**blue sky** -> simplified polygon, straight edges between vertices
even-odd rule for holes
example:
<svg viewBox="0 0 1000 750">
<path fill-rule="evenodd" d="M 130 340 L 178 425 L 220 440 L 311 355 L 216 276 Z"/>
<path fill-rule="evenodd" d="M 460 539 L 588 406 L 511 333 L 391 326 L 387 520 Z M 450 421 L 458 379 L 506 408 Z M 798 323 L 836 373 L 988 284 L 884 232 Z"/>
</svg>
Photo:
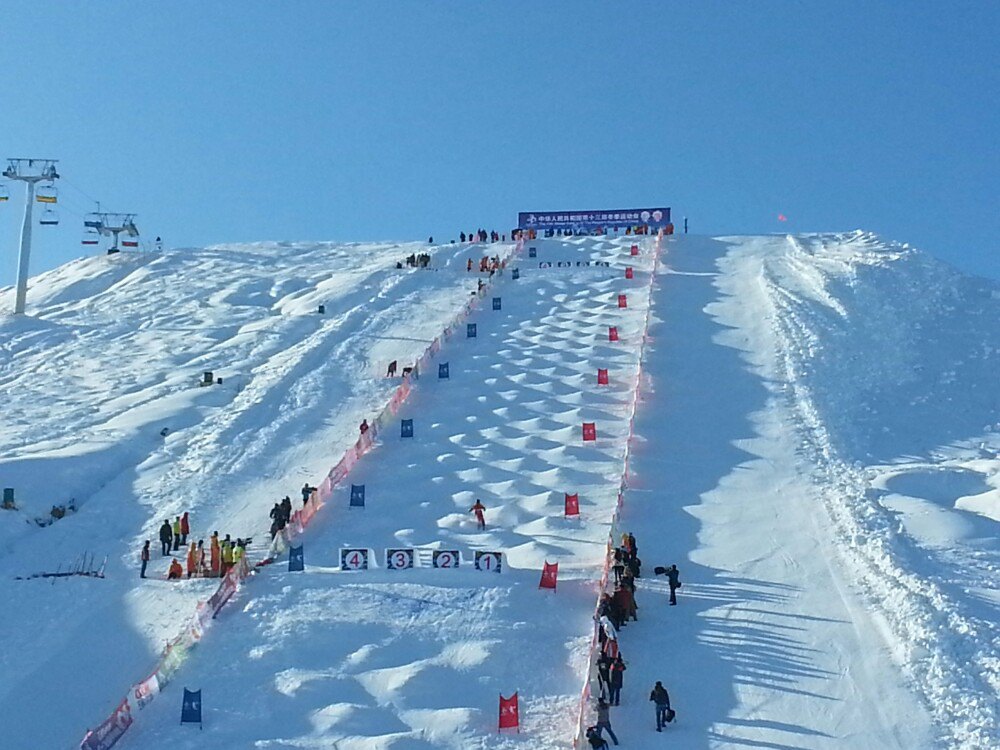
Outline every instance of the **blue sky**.
<svg viewBox="0 0 1000 750">
<path fill-rule="evenodd" d="M 997 146 L 1000 3 L 990 2 L 521 2 L 295 2 L 45 3 L 5 0 L 0 17 L 0 155 L 60 158 L 62 224 L 36 230 L 33 273 L 81 255 L 79 217 L 99 199 L 105 211 L 135 211 L 145 238 L 161 235 L 168 247 L 273 239 L 448 239 L 478 225 L 507 231 L 519 211 L 670 204 L 699 234 L 869 229 L 916 245 L 965 270 L 1000 278 L 1000 167 Z M 0 284 L 13 283 L 21 209 L 19 184 L 0 212 Z"/>
</svg>

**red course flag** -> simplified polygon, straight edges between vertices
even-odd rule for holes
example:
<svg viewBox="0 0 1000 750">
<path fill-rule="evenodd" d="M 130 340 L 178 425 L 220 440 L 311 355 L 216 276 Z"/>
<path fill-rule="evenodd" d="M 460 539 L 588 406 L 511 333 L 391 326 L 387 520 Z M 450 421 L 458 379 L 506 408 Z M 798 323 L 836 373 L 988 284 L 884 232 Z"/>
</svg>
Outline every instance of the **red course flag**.
<svg viewBox="0 0 1000 750">
<path fill-rule="evenodd" d="M 546 588 L 554 590 L 556 589 L 558 573 L 558 563 L 553 563 L 551 564 L 545 561 L 539 585 L 539 588 Z"/>
<path fill-rule="evenodd" d="M 582 437 L 584 441 L 596 441 L 596 426 L 594 422 L 589 423 L 585 422 L 582 425 Z"/>
<path fill-rule="evenodd" d="M 630 255 L 633 256 L 638 256 L 639 254 L 639 249 L 637 245 L 633 244 L 630 249 Z"/>
<path fill-rule="evenodd" d="M 578 493 L 571 494 L 567 493 L 565 495 L 565 516 L 579 516 L 579 504 Z"/>
<path fill-rule="evenodd" d="M 597 381 L 598 385 L 608 385 L 609 381 L 608 376 L 608 370 L 599 368 L 597 372 Z"/>
<path fill-rule="evenodd" d="M 624 294 L 618 294 L 618 308 L 627 308 L 627 296 Z"/>
<path fill-rule="evenodd" d="M 500 693 L 499 700 L 499 709 L 498 732 L 511 731 L 519 732 L 519 718 L 518 695 L 516 691 L 509 699 L 504 697 Z"/>
<path fill-rule="evenodd" d="M 626 267 L 625 272 L 625 278 L 628 279 L 633 279 L 634 277 L 634 272 L 632 267 Z"/>
<path fill-rule="evenodd" d="M 610 325 L 608 333 L 608 340 L 613 342 L 619 340 L 619 337 L 617 327 Z"/>
</svg>

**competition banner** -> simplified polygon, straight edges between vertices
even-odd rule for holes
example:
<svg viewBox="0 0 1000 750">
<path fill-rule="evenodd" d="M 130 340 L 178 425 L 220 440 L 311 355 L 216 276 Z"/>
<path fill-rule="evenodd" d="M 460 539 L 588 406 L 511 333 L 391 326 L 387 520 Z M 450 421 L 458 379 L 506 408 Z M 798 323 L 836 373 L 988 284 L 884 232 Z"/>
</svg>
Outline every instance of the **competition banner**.
<svg viewBox="0 0 1000 750">
<path fill-rule="evenodd" d="M 665 228 L 670 222 L 670 207 L 656 207 L 652 208 L 640 208 L 607 210 L 524 212 L 518 214 L 518 229 L 555 230 L 592 230 L 600 228 L 615 228 L 645 225 L 653 229 Z"/>
</svg>

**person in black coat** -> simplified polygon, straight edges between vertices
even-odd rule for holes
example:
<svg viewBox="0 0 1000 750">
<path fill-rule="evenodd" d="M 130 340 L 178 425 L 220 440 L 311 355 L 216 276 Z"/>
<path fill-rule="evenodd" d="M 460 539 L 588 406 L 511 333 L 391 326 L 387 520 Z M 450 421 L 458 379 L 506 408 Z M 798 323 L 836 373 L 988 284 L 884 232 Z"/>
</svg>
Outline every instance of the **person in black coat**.
<svg viewBox="0 0 1000 750">
<path fill-rule="evenodd" d="M 599 687 L 601 696 L 610 695 L 611 683 L 611 668 L 613 661 L 611 658 L 605 655 L 601 655 L 597 661 L 599 683 Z"/>
<path fill-rule="evenodd" d="M 649 700 L 655 702 L 656 714 L 656 731 L 661 731 L 663 726 L 673 719 L 668 712 L 671 712 L 669 695 L 660 681 L 657 681 L 650 695 Z"/>
<path fill-rule="evenodd" d="M 627 668 L 620 654 L 613 660 L 610 666 L 610 680 L 609 703 L 614 706 L 620 705 L 620 694 L 623 684 L 623 673 Z"/>
<path fill-rule="evenodd" d="M 681 587 L 681 583 L 679 580 L 679 572 L 675 563 L 667 569 L 666 573 L 670 590 L 670 605 L 677 605 L 676 594 L 676 589 Z"/>
<path fill-rule="evenodd" d="M 162 556 L 167 556 L 170 554 L 173 543 L 173 533 L 171 525 L 169 521 L 165 520 L 163 524 L 160 528 L 159 536 L 161 543 L 161 550 Z"/>
<path fill-rule="evenodd" d="M 622 548 L 619 547 L 615 549 L 612 568 L 616 584 L 620 583 L 625 568 L 624 559 L 624 552 Z"/>
</svg>

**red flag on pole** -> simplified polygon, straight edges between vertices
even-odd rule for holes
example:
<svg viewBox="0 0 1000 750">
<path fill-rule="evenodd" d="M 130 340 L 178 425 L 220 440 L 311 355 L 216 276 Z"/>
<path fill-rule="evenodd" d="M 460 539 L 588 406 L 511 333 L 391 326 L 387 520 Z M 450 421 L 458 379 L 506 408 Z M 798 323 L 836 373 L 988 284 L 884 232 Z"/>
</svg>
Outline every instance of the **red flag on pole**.
<svg viewBox="0 0 1000 750">
<path fill-rule="evenodd" d="M 512 730 L 519 733 L 519 718 L 518 693 L 516 692 L 509 698 L 504 698 L 500 693 L 499 700 L 499 710 L 498 733 Z"/>
<path fill-rule="evenodd" d="M 584 441 L 596 441 L 596 426 L 594 422 L 588 423 L 582 423 L 582 437 Z"/>
<path fill-rule="evenodd" d="M 579 516 L 579 504 L 578 493 L 571 494 L 567 493 L 565 495 L 565 516 Z"/>
<path fill-rule="evenodd" d="M 597 383 L 600 385 L 608 385 L 609 381 L 608 376 L 608 370 L 599 368 L 597 372 Z"/>
<path fill-rule="evenodd" d="M 608 339 L 613 342 L 619 340 L 619 337 L 617 327 L 610 325 L 608 333 Z"/>
<path fill-rule="evenodd" d="M 618 308 L 627 308 L 627 296 L 624 294 L 618 294 Z"/>
<path fill-rule="evenodd" d="M 548 588 L 554 590 L 556 589 L 558 573 L 558 563 L 553 563 L 551 564 L 545 561 L 539 585 L 539 588 Z"/>
<path fill-rule="evenodd" d="M 638 256 L 639 254 L 639 250 L 638 245 L 634 244 L 630 247 L 630 252 L 631 256 Z"/>
<path fill-rule="evenodd" d="M 634 272 L 632 267 L 626 267 L 625 272 L 625 278 L 628 279 L 633 279 L 634 277 Z"/>
</svg>

